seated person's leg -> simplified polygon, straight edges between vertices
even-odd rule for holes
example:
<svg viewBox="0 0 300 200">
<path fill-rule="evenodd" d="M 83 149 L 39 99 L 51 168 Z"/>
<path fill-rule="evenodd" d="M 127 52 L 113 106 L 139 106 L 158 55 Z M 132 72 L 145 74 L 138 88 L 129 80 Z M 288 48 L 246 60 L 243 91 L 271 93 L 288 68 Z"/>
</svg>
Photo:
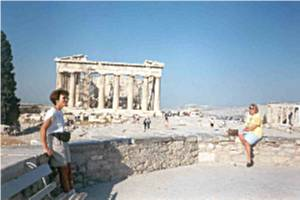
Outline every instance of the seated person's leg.
<svg viewBox="0 0 300 200">
<path fill-rule="evenodd" d="M 245 145 L 246 139 L 245 141 L 244 134 L 241 132 L 239 132 L 238 136 L 243 145 Z"/>
</svg>

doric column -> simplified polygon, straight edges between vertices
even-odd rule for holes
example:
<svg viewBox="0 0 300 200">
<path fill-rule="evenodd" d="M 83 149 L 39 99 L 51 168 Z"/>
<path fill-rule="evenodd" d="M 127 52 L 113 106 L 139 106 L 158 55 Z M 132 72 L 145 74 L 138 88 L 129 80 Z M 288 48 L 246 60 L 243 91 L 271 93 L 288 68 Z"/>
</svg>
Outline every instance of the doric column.
<svg viewBox="0 0 300 200">
<path fill-rule="evenodd" d="M 144 77 L 142 88 L 142 104 L 141 102 L 142 106 L 141 104 L 142 111 L 147 111 L 148 97 L 148 77 Z"/>
<path fill-rule="evenodd" d="M 114 86 L 113 101 L 113 109 L 116 110 L 119 108 L 119 89 L 120 75 L 114 75 Z"/>
<path fill-rule="evenodd" d="M 154 103 L 154 111 L 160 111 L 160 77 L 155 77 L 155 88 Z"/>
<path fill-rule="evenodd" d="M 71 73 L 70 76 L 70 82 L 69 86 L 70 84 L 69 93 L 69 107 L 74 107 L 75 93 L 75 73 Z"/>
<path fill-rule="evenodd" d="M 282 108 L 280 109 L 281 115 L 280 124 L 283 124 L 284 118 L 284 107 L 280 107 Z"/>
<path fill-rule="evenodd" d="M 57 72 L 56 77 L 56 86 L 57 90 L 58 88 L 62 88 L 62 78 L 63 74 L 59 72 Z"/>
<path fill-rule="evenodd" d="M 105 76 L 104 74 L 100 74 L 102 75 L 98 78 L 97 82 L 98 92 L 98 109 L 104 109 L 105 93 Z"/>
<path fill-rule="evenodd" d="M 128 110 L 132 110 L 133 106 L 133 89 L 134 77 L 130 75 L 129 74 L 128 78 L 127 97 L 127 108 Z"/>
<path fill-rule="evenodd" d="M 267 123 L 270 124 L 272 123 L 272 109 L 269 105 L 267 108 Z"/>
<path fill-rule="evenodd" d="M 296 112 L 296 107 L 295 109 L 295 124 L 296 126 L 300 126 L 300 107 L 297 107 L 298 108 Z"/>
<path fill-rule="evenodd" d="M 76 91 L 75 98 L 75 107 L 79 106 L 78 105 L 80 93 L 80 85 L 78 84 L 76 84 L 75 91 Z"/>
<path fill-rule="evenodd" d="M 289 106 L 287 106 L 286 111 L 287 109 L 286 116 L 286 124 L 289 125 L 292 121 L 292 120 L 293 116 L 291 116 L 292 117 L 290 120 L 290 113 L 292 112 L 291 107 Z"/>
<path fill-rule="evenodd" d="M 297 119 L 296 106 L 294 106 L 292 107 L 293 111 L 292 109 L 293 117 L 292 123 L 295 125 L 297 124 Z"/>
<path fill-rule="evenodd" d="M 89 107 L 89 84 L 90 80 L 88 74 L 86 73 L 83 74 L 82 87 L 82 107 L 86 109 L 90 108 Z"/>
<path fill-rule="evenodd" d="M 276 107 L 276 123 L 277 125 L 281 123 L 281 108 L 277 106 Z"/>
<path fill-rule="evenodd" d="M 62 89 L 67 90 L 69 90 L 69 81 L 70 79 L 68 75 L 70 74 L 67 73 L 61 73 L 61 77 L 60 75 L 61 79 L 60 84 Z"/>
</svg>

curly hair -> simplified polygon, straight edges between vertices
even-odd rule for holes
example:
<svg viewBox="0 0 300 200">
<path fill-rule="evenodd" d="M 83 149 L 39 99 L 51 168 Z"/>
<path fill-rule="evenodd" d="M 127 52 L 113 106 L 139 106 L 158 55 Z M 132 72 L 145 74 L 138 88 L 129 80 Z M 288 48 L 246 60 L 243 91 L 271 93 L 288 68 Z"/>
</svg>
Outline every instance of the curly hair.
<svg viewBox="0 0 300 200">
<path fill-rule="evenodd" d="M 254 108 L 256 112 L 256 113 L 260 111 L 259 110 L 257 104 L 253 103 L 249 105 L 249 109 L 252 108 Z"/>
<path fill-rule="evenodd" d="M 60 88 L 61 89 L 57 89 L 51 92 L 50 97 L 50 101 L 55 105 L 56 105 L 56 101 L 59 100 L 60 95 L 64 95 L 68 97 L 69 96 L 69 92 L 65 90 Z"/>
</svg>

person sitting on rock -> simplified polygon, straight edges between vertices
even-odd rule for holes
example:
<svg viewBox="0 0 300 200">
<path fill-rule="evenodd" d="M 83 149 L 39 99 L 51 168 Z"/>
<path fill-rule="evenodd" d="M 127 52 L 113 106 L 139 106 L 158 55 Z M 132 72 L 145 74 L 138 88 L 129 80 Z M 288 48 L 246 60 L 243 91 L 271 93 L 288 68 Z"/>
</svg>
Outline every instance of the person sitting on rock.
<svg viewBox="0 0 300 200">
<path fill-rule="evenodd" d="M 262 137 L 263 136 L 262 129 L 262 120 L 260 115 L 258 112 L 258 106 L 255 104 L 251 104 L 249 107 L 249 115 L 246 120 L 245 127 L 242 132 L 238 133 L 239 138 L 245 148 L 247 160 L 247 162 L 246 166 L 249 167 L 253 166 L 254 162 L 253 161 L 252 146 L 258 142 Z"/>
</svg>

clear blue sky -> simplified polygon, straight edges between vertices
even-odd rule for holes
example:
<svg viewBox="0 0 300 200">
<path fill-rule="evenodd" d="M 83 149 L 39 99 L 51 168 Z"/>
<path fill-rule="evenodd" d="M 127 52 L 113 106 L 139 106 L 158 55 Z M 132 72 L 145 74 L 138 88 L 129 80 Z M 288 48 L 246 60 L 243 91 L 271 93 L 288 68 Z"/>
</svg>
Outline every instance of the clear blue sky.
<svg viewBox="0 0 300 200">
<path fill-rule="evenodd" d="M 49 93 L 55 86 L 55 67 L 54 58 L 76 54 L 87 54 L 90 60 L 143 63 L 145 59 L 157 60 L 165 64 L 161 86 L 161 97 L 162 107 L 175 107 L 190 103 L 220 106 L 225 105 L 246 105 L 252 102 L 263 103 L 274 101 L 300 101 L 300 2 L 1 2 L 1 29 L 5 31 L 12 46 L 17 85 L 17 94 L 23 102 L 50 103 L 48 99 Z"/>
</svg>

